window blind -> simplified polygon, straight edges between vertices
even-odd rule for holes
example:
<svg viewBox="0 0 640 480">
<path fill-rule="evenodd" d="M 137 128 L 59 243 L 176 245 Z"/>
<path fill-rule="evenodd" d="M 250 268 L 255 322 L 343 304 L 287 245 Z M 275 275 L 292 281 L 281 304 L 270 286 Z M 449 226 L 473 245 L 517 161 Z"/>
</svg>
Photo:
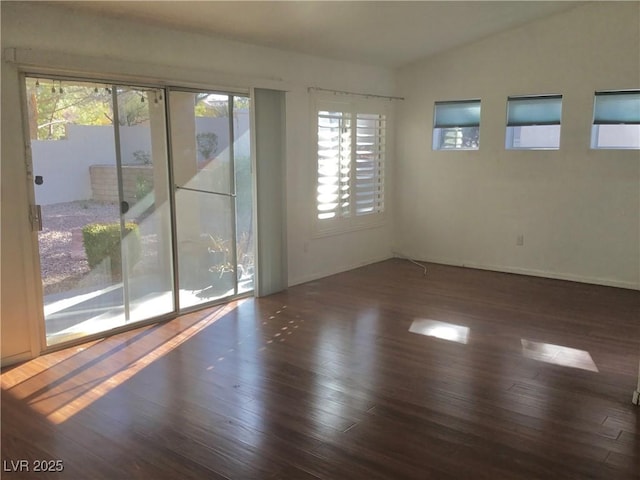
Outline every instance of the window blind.
<svg viewBox="0 0 640 480">
<path fill-rule="evenodd" d="M 434 123 L 434 128 L 478 127 L 480 123 L 480 117 L 481 107 L 480 100 L 469 100 L 466 101 L 435 102 Z"/>
<path fill-rule="evenodd" d="M 560 125 L 561 121 L 562 95 L 550 95 L 548 96 L 514 97 L 508 97 L 507 118 L 507 126 L 511 127 L 544 125 Z"/>
<path fill-rule="evenodd" d="M 620 124 L 640 124 L 640 91 L 633 91 L 621 92 L 595 92 L 594 115 L 593 125 Z"/>
</svg>

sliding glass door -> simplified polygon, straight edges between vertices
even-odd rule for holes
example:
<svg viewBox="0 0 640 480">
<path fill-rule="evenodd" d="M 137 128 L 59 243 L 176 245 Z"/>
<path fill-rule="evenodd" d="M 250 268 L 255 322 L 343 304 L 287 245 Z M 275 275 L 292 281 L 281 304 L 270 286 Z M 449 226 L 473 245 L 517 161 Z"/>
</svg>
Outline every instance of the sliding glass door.
<svg viewBox="0 0 640 480">
<path fill-rule="evenodd" d="M 173 285 L 170 193 L 167 156 L 166 113 L 163 100 L 165 91 L 158 89 L 141 90 L 129 87 L 115 87 L 113 91 L 118 120 L 115 128 L 120 178 L 121 199 L 120 220 L 121 224 L 123 264 L 127 273 L 122 275 L 125 296 L 124 309 L 127 322 L 143 321 L 175 311 Z"/>
<path fill-rule="evenodd" d="M 37 237 L 42 283 L 46 346 L 51 346 L 142 322 L 159 319 L 253 290 L 254 266 L 249 97 L 222 93 L 178 90 L 66 79 L 44 78 L 33 75 L 25 78 L 35 202 L 32 212 Z"/>
<path fill-rule="evenodd" d="M 33 216 L 42 225 L 37 235 L 42 283 L 46 345 L 51 346 L 175 312 L 173 288 L 172 252 L 165 111 L 162 103 L 163 91 L 137 87 L 68 80 L 27 77 L 26 83 L 35 201 Z"/>
<path fill-rule="evenodd" d="M 179 295 L 179 303 L 182 310 L 191 308 L 253 289 L 253 249 L 251 191 L 249 112 L 249 98 L 213 92 L 172 90 L 168 93 L 171 124 L 172 163 L 175 195 L 175 216 Z"/>
</svg>

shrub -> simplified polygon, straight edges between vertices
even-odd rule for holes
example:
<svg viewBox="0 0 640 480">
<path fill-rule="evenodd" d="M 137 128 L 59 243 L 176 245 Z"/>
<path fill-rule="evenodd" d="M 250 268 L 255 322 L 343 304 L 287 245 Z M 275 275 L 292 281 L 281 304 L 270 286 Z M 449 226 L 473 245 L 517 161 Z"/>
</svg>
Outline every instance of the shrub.
<svg viewBox="0 0 640 480">
<path fill-rule="evenodd" d="M 147 178 L 140 174 L 136 179 L 136 190 L 135 197 L 137 201 L 141 200 L 153 191 L 153 181 Z"/>
<path fill-rule="evenodd" d="M 196 138 L 197 146 L 199 152 L 202 156 L 204 160 L 209 160 L 213 154 L 215 154 L 217 149 L 218 143 L 218 138 L 216 134 L 212 132 L 204 132 L 196 134 Z"/>
<path fill-rule="evenodd" d="M 120 231 L 120 222 L 104 224 L 100 223 L 89 224 L 83 227 L 83 238 L 84 246 L 89 266 L 92 269 L 104 261 L 110 259 L 111 273 L 114 278 L 119 278 L 122 272 L 121 244 Z M 127 222 L 125 225 L 125 235 L 124 239 L 127 245 L 129 269 L 139 261 L 141 254 L 141 243 L 139 229 L 137 224 L 133 222 Z"/>
<path fill-rule="evenodd" d="M 146 165 L 150 165 L 151 163 L 151 154 L 148 152 L 142 150 L 138 150 L 131 153 L 134 158 L 134 162 L 140 164 Z"/>
</svg>

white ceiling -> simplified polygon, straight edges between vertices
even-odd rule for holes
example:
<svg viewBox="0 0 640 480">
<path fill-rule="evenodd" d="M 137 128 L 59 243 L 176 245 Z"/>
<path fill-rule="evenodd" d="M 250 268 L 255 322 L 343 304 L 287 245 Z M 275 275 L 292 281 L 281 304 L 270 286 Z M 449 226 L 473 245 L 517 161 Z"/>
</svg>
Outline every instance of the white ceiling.
<svg viewBox="0 0 640 480">
<path fill-rule="evenodd" d="M 398 67 L 446 50 L 576 6 L 580 2 L 562 1 L 397 1 L 287 1 L 283 2 L 207 1 L 92 1 L 74 2 L 60 1 L 51 3 L 71 8 L 185 30 L 291 51 L 356 62 L 388 67 Z"/>
</svg>

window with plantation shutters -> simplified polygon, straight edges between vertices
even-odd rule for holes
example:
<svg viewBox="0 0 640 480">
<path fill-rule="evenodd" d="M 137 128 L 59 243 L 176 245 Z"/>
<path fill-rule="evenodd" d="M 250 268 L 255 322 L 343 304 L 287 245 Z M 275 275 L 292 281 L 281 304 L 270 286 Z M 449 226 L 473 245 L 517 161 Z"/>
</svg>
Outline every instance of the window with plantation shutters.
<svg viewBox="0 0 640 480">
<path fill-rule="evenodd" d="M 385 114 L 358 110 L 357 105 L 353 103 L 341 103 L 319 102 L 317 112 L 317 187 L 316 196 L 317 218 L 320 225 L 340 228 L 366 224 L 366 217 L 373 217 L 384 212 L 384 185 L 387 118 Z"/>
</svg>

